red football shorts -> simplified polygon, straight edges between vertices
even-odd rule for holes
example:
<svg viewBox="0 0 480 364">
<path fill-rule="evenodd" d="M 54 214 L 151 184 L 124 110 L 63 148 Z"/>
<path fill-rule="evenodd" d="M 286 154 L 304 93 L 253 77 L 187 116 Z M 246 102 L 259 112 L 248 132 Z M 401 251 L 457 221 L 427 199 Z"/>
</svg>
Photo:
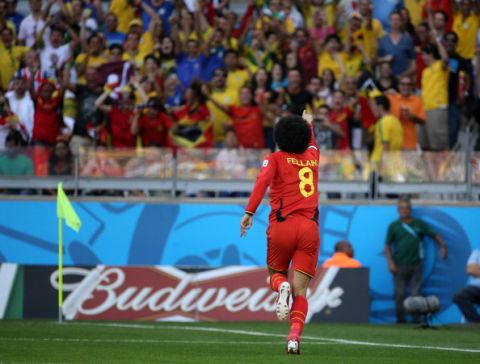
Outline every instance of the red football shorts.
<svg viewBox="0 0 480 364">
<path fill-rule="evenodd" d="M 287 271 L 292 261 L 292 268 L 313 277 L 317 266 L 319 246 L 319 237 L 318 224 L 314 221 L 303 216 L 295 215 L 290 215 L 284 222 L 271 222 L 267 230 L 267 264 L 270 268 L 280 272 Z"/>
</svg>

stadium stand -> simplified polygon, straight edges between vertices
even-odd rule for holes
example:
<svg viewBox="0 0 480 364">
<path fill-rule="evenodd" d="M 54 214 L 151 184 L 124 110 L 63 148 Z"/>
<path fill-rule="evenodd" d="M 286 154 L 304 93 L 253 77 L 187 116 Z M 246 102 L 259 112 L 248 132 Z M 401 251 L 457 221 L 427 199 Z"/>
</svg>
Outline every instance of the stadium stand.
<svg viewBox="0 0 480 364">
<path fill-rule="evenodd" d="M 49 194 L 59 180 L 65 181 L 65 187 L 75 195 L 154 196 L 246 196 L 265 155 L 275 148 L 272 130 L 278 118 L 305 109 L 313 114 L 320 148 L 320 188 L 323 198 L 381 198 L 403 194 L 441 199 L 480 199 L 480 174 L 478 130 L 480 99 L 480 54 L 477 40 L 480 18 L 477 2 L 467 0 L 440 2 L 429 0 L 397 2 L 387 15 L 379 10 L 380 1 L 362 0 L 253 0 L 249 1 L 207 0 L 92 0 L 0 1 L 0 193 Z M 374 99 L 381 95 L 389 96 L 392 114 L 402 125 L 403 135 L 395 135 L 381 122 Z M 394 137 L 404 140 L 401 152 L 389 151 Z M 234 132 L 239 144 L 229 147 L 224 135 Z M 17 145 L 5 145 L 15 132 Z M 19 172 L 29 160 L 33 166 Z"/>
</svg>

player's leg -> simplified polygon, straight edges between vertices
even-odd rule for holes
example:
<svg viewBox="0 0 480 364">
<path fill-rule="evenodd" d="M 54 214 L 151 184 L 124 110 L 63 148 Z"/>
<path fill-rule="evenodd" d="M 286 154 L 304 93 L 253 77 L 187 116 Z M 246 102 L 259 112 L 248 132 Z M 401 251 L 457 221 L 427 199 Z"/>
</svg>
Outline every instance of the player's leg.
<svg viewBox="0 0 480 364">
<path fill-rule="evenodd" d="M 270 286 L 274 292 L 278 292 L 278 295 L 276 303 L 276 315 L 279 320 L 286 320 L 288 317 L 290 312 L 289 303 L 290 303 L 291 287 L 290 283 L 288 281 L 288 271 L 279 272 L 269 267 L 268 269 L 270 276 Z"/>
<path fill-rule="evenodd" d="M 306 296 L 307 288 L 311 277 L 297 270 L 293 274 L 292 286 L 293 290 L 293 301 L 290 313 L 290 331 L 287 340 L 287 353 L 294 354 L 300 354 L 300 341 L 308 311 L 308 302 Z"/>
<path fill-rule="evenodd" d="M 303 219 L 298 225 L 299 239 L 297 245 L 297 249 L 294 254 L 292 261 L 292 265 L 294 272 L 292 281 L 293 297 L 293 301 L 290 313 L 290 331 L 287 340 L 287 353 L 296 354 L 300 354 L 300 343 L 301 337 L 308 312 L 308 302 L 306 296 L 308 286 L 310 279 L 314 276 L 318 259 L 319 239 L 318 226 L 313 220 Z"/>
<path fill-rule="evenodd" d="M 276 312 L 278 320 L 286 320 L 289 315 L 289 304 L 291 291 L 291 287 L 288 281 L 288 269 L 294 249 L 292 248 L 291 229 L 289 229 L 287 222 L 281 222 L 277 223 L 272 223 L 267 230 L 267 263 L 270 276 L 270 286 L 274 291 L 279 293 L 277 298 L 276 307 Z"/>
</svg>

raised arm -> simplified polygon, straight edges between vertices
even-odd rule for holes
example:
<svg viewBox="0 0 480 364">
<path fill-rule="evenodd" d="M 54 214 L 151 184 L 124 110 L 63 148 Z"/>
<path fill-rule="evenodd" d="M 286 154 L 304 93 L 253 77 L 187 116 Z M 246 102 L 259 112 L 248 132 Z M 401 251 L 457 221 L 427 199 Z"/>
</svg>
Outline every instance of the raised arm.
<svg viewBox="0 0 480 364">
<path fill-rule="evenodd" d="M 228 106 L 223 105 L 217 101 L 211 96 L 210 91 L 207 85 L 203 85 L 202 88 L 202 92 L 207 99 L 215 105 L 215 106 L 226 114 L 229 115 L 231 114 Z"/>
<path fill-rule="evenodd" d="M 110 89 L 106 87 L 103 93 L 99 96 L 95 102 L 95 107 L 99 109 L 106 114 L 110 113 L 111 109 L 112 111 L 112 106 L 108 105 L 105 104 L 105 102 L 111 92 L 111 90 Z"/>
</svg>

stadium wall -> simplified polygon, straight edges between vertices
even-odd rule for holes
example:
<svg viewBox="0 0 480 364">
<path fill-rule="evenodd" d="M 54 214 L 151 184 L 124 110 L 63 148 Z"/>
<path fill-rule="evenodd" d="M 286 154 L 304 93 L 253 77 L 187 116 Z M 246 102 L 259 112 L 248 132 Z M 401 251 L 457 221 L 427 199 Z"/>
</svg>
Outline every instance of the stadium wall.
<svg viewBox="0 0 480 364">
<path fill-rule="evenodd" d="M 65 251 L 63 260 L 67 266 L 172 266 L 192 269 L 237 266 L 259 267 L 265 264 L 265 231 L 268 221 L 269 208 L 263 205 L 257 213 L 254 225 L 245 239 L 239 237 L 239 221 L 243 213 L 244 205 L 226 204 L 177 203 L 77 202 L 75 207 L 83 223 L 81 232 L 77 234 L 69 229 L 64 230 Z M 394 315 L 392 280 L 383 255 L 383 244 L 388 224 L 398 216 L 394 205 L 372 205 L 368 204 L 340 205 L 322 205 L 320 213 L 320 230 L 322 242 L 319 263 L 323 261 L 332 254 L 335 242 L 341 239 L 351 240 L 355 250 L 355 256 L 370 272 L 370 323 L 393 323 Z M 425 239 L 424 294 L 436 294 L 441 300 L 441 312 L 436 316 L 443 322 L 461 322 L 460 312 L 452 302 L 453 294 L 468 283 L 464 265 L 472 249 L 480 247 L 480 206 L 419 205 L 414 208 L 414 214 L 428 222 L 444 237 L 449 248 L 449 257 L 445 262 L 440 258 L 438 249 L 430 239 Z M 0 262 L 16 263 L 22 265 L 38 265 L 53 266 L 57 265 L 57 231 L 55 202 L 25 201 L 0 201 Z"/>
</svg>

